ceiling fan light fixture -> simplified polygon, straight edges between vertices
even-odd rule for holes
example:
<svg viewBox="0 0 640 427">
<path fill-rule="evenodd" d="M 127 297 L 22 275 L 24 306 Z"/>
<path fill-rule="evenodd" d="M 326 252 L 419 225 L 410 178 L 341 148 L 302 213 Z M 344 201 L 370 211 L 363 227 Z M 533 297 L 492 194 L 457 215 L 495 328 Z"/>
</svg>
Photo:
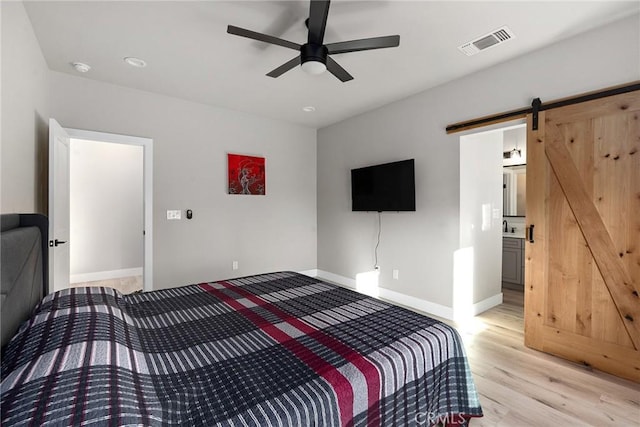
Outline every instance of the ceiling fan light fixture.
<svg viewBox="0 0 640 427">
<path fill-rule="evenodd" d="M 325 46 L 308 43 L 301 46 L 300 50 L 301 54 L 301 68 L 307 73 L 313 75 L 321 74 L 327 70 L 326 64 L 328 52 L 328 50 Z"/>
<path fill-rule="evenodd" d="M 316 60 L 310 60 L 302 63 L 301 66 L 302 70 L 308 74 L 313 75 L 318 75 L 323 73 L 327 70 L 326 64 Z"/>
<path fill-rule="evenodd" d="M 227 33 L 299 51 L 299 55 L 288 61 L 266 74 L 268 77 L 276 78 L 300 65 L 305 72 L 314 75 L 328 71 L 342 82 L 353 80 L 353 76 L 328 55 L 394 47 L 399 46 L 400 36 L 396 35 L 353 40 L 324 44 L 324 37 L 330 4 L 330 0 L 310 0 L 309 18 L 305 22 L 308 29 L 307 43 L 299 44 L 273 36 L 230 25 L 227 26 Z"/>
</svg>

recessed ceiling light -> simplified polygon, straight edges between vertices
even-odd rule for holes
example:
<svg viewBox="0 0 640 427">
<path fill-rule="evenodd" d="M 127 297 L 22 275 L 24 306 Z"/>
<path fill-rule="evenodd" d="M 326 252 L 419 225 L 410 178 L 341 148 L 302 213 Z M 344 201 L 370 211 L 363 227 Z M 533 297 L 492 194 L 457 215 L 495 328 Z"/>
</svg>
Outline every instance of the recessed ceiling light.
<svg viewBox="0 0 640 427">
<path fill-rule="evenodd" d="M 311 106 L 306 106 L 301 109 L 305 112 L 314 112 L 316 110 L 315 107 Z"/>
<path fill-rule="evenodd" d="M 139 58 L 133 57 L 125 57 L 124 60 L 126 63 L 134 67 L 141 68 L 143 68 L 147 66 L 147 62 Z"/>
<path fill-rule="evenodd" d="M 74 67 L 74 69 L 77 71 L 81 73 L 85 73 L 89 71 L 92 68 L 87 64 L 79 62 L 74 62 L 70 64 Z"/>
</svg>

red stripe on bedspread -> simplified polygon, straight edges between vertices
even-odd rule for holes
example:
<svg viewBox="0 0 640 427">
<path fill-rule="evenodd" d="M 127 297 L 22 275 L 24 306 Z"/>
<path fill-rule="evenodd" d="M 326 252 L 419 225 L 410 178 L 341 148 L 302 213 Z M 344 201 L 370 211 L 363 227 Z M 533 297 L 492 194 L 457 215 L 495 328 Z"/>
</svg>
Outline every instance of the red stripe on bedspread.
<svg viewBox="0 0 640 427">
<path fill-rule="evenodd" d="M 366 359 L 360 354 L 340 341 L 315 328 L 299 319 L 288 314 L 269 302 L 239 287 L 225 281 L 215 282 L 241 295 L 253 303 L 267 310 L 285 322 L 308 335 L 312 334 L 318 342 L 340 355 L 358 369 L 363 375 L 367 384 L 367 416 L 367 426 L 380 426 L 380 417 L 378 404 L 381 384 L 380 375 L 375 365 Z M 208 284 L 200 284 L 202 288 L 215 295 L 236 310 L 242 310 L 251 321 L 291 351 L 308 365 L 319 375 L 329 382 L 333 387 L 337 395 L 342 425 L 351 425 L 353 417 L 353 390 L 348 380 L 334 367 L 305 347 L 296 340 L 265 320 L 231 297 L 226 295 Z"/>
<path fill-rule="evenodd" d="M 283 321 L 288 323 L 304 333 L 308 335 L 312 334 L 317 341 L 340 355 L 358 369 L 363 375 L 367 384 L 367 407 L 368 409 L 367 414 L 368 426 L 377 426 L 380 422 L 380 417 L 378 403 L 380 396 L 381 381 L 379 372 L 373 363 L 366 359 L 359 353 L 338 340 L 317 329 L 297 318 L 283 311 L 273 304 L 247 291 L 241 287 L 237 286 L 225 281 L 216 282 L 230 289 L 239 294 L 244 296 L 254 303 L 268 310 Z"/>
<path fill-rule="evenodd" d="M 292 337 L 276 327 L 261 316 L 250 310 L 235 299 L 212 287 L 208 284 L 199 284 L 203 289 L 214 295 L 235 310 L 242 313 L 245 317 L 278 342 L 290 351 L 323 378 L 332 386 L 336 393 L 340 412 L 341 424 L 346 425 L 349 420 L 353 417 L 353 391 L 350 383 L 340 372 L 298 342 Z"/>
</svg>

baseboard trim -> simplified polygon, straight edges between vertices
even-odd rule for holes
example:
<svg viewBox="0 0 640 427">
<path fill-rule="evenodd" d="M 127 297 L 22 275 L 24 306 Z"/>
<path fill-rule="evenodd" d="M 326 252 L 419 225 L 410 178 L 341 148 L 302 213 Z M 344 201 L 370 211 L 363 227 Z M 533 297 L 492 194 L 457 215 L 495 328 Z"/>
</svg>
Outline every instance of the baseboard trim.
<svg viewBox="0 0 640 427">
<path fill-rule="evenodd" d="M 312 270 L 298 271 L 299 274 L 302 274 L 311 277 L 317 277 L 318 275 L 318 270 L 316 269 L 310 269 Z"/>
<path fill-rule="evenodd" d="M 380 298 L 385 299 L 391 302 L 418 310 L 428 314 L 451 320 L 453 319 L 453 309 L 449 307 L 411 296 L 384 288 L 378 288 Z M 322 270 L 309 270 L 303 274 L 320 278 L 348 288 L 357 291 L 356 284 L 356 280 Z"/>
<path fill-rule="evenodd" d="M 401 293 L 384 288 L 378 288 L 379 293 L 379 297 L 390 301 L 394 303 L 408 307 L 449 320 L 454 320 L 454 315 L 453 308 Z M 317 277 L 351 289 L 357 291 L 356 284 L 356 280 L 329 272 L 317 269 L 302 271 L 299 273 L 312 277 Z M 500 293 L 473 304 L 472 310 L 473 316 L 477 315 L 494 307 L 503 303 L 503 294 Z"/>
<path fill-rule="evenodd" d="M 500 293 L 493 296 L 473 304 L 473 315 L 475 316 L 494 307 L 503 303 L 503 295 L 504 294 Z"/>
<path fill-rule="evenodd" d="M 133 276 L 143 276 L 143 267 L 137 267 L 139 268 L 134 268 L 115 270 L 70 275 L 70 283 L 79 283 L 114 279 Z"/>
<path fill-rule="evenodd" d="M 379 293 L 380 297 L 405 306 L 409 307 L 449 320 L 453 320 L 453 309 L 449 307 L 422 299 L 394 291 L 383 288 L 379 288 Z"/>
<path fill-rule="evenodd" d="M 342 286 L 347 287 L 353 290 L 356 290 L 356 280 L 348 278 L 347 277 L 321 270 L 316 270 L 316 273 L 315 277 L 321 278 L 328 281 Z"/>
</svg>

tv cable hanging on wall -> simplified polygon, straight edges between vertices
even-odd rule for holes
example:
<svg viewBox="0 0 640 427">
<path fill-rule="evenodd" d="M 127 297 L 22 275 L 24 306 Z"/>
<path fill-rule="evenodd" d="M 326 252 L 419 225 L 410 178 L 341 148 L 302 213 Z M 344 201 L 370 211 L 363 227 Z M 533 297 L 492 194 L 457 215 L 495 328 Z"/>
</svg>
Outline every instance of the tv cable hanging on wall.
<svg viewBox="0 0 640 427">
<path fill-rule="evenodd" d="M 378 225 L 377 242 L 374 251 L 375 261 L 374 266 L 374 270 L 379 271 L 380 268 L 378 264 L 378 248 L 380 243 L 381 229 L 381 211 L 378 211 Z"/>
</svg>

